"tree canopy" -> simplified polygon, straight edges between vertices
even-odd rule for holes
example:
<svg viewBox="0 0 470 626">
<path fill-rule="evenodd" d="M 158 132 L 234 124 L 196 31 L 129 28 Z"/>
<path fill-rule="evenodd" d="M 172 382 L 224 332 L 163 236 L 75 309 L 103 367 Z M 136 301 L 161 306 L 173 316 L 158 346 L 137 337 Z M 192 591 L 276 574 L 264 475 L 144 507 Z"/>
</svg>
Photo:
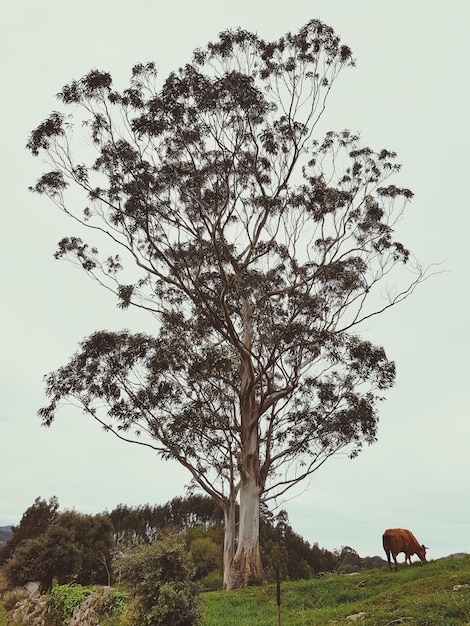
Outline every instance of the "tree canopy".
<svg viewBox="0 0 470 626">
<path fill-rule="evenodd" d="M 58 500 L 54 497 L 47 502 L 38 498 L 35 502 L 25 513 L 11 540 L 6 546 L 8 550 L 5 573 L 10 586 L 21 586 L 32 581 L 38 581 L 44 591 L 49 590 L 55 580 L 60 584 L 75 582 L 82 584 L 110 584 L 111 557 L 113 546 L 113 525 L 106 515 L 85 515 L 72 511 L 58 512 Z"/>
<path fill-rule="evenodd" d="M 314 19 L 299 30 L 270 43 L 242 29 L 223 31 L 216 42 L 194 52 L 192 61 L 160 82 L 155 62 L 135 65 L 127 89 L 115 90 L 110 72 L 94 70 L 65 86 L 57 96 L 73 113 L 54 112 L 29 135 L 28 148 L 51 164 L 32 189 L 51 198 L 59 208 L 88 230 L 91 240 L 72 235 L 60 240 L 55 258 L 69 257 L 94 279 L 116 294 L 119 307 L 139 307 L 155 317 L 155 333 L 97 331 L 83 341 L 70 362 L 45 378 L 50 404 L 39 411 L 43 423 L 50 426 L 63 399 L 71 400 L 118 437 L 147 446 L 187 467 L 195 484 L 218 501 L 225 514 L 224 580 L 227 587 L 240 587 L 263 577 L 259 548 L 259 504 L 280 497 L 341 450 L 353 456 L 377 438 L 378 403 L 395 381 L 395 366 L 383 349 L 360 336 L 363 322 L 404 300 L 425 276 L 406 246 L 394 238 L 394 228 L 413 193 L 388 181 L 399 169 L 394 151 L 367 147 L 356 133 L 344 129 L 316 136 L 328 94 L 342 69 L 354 66 L 352 54 L 330 27 Z M 77 141 L 76 128 L 88 138 L 88 148 Z"/>
</svg>

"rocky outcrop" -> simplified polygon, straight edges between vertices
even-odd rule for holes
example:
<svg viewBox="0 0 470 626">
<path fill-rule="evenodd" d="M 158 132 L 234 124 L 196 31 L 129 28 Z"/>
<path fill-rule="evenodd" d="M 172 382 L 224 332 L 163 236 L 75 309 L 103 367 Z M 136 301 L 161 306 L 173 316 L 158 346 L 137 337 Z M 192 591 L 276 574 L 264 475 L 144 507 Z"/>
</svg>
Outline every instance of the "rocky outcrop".
<svg viewBox="0 0 470 626">
<path fill-rule="evenodd" d="M 116 606 L 116 592 L 110 587 L 103 587 L 90 595 L 74 609 L 72 616 L 68 622 L 67 626 L 98 626 L 105 616 L 119 610 Z M 44 626 L 46 621 L 47 605 L 47 596 L 40 594 L 38 583 L 30 583 L 22 589 L 15 591 L 16 603 L 11 613 L 11 617 L 14 623 L 30 626 Z"/>
<path fill-rule="evenodd" d="M 47 597 L 40 594 L 38 583 L 28 583 L 21 592 L 20 598 L 18 600 L 12 613 L 12 618 L 15 623 L 24 624 L 30 626 L 44 626 L 44 621 L 47 601 Z"/>
<path fill-rule="evenodd" d="M 104 617 L 104 607 L 113 605 L 114 592 L 112 588 L 108 587 L 104 587 L 99 591 L 94 593 L 89 596 L 78 606 L 74 609 L 71 620 L 69 622 L 68 626 L 98 626 Z"/>
</svg>

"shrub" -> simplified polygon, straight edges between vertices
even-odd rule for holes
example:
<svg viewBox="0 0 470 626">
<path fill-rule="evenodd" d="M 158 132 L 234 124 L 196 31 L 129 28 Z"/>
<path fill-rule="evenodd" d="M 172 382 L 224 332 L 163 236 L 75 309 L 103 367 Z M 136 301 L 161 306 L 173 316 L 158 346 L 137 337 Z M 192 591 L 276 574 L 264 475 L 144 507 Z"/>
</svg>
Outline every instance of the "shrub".
<svg viewBox="0 0 470 626">
<path fill-rule="evenodd" d="M 202 625 L 202 608 L 200 596 L 194 580 L 195 568 L 187 553 L 183 539 L 173 535 L 168 536 L 150 545 L 140 545 L 121 555 L 117 562 L 117 568 L 123 581 L 127 584 L 134 601 L 131 608 L 126 613 L 124 619 L 126 626 L 194 626 Z"/>
<path fill-rule="evenodd" d="M 46 622 L 47 626 L 66 626 L 68 623 L 76 606 L 80 605 L 92 592 L 90 588 L 79 586 L 58 585 L 53 588 L 50 593 L 48 598 L 47 605 Z"/>
<path fill-rule="evenodd" d="M 191 556 L 196 568 L 196 578 L 199 579 L 203 578 L 213 571 L 221 569 L 222 561 L 222 556 L 220 548 L 213 540 L 208 537 L 198 537 L 191 542 L 190 547 Z"/>
<path fill-rule="evenodd" d="M 123 613 L 127 603 L 128 594 L 121 592 L 109 587 L 104 587 L 100 591 L 93 594 L 94 600 L 94 609 L 97 616 L 103 618 L 112 618 L 120 616 Z M 101 626 L 105 621 L 100 621 Z"/>
<path fill-rule="evenodd" d="M 217 591 L 222 589 L 223 585 L 223 579 L 220 571 L 215 570 L 211 572 L 200 581 L 201 586 L 204 591 Z"/>
</svg>

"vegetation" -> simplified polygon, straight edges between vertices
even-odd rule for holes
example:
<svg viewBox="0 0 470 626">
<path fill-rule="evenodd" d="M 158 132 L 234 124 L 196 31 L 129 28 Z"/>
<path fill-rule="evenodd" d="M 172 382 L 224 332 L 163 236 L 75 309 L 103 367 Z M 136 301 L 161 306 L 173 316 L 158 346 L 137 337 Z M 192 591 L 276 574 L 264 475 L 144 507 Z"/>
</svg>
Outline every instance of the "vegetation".
<svg viewBox="0 0 470 626">
<path fill-rule="evenodd" d="M 363 571 L 354 576 L 330 574 L 323 578 L 306 581 L 282 583 L 281 591 L 281 621 L 287 626 L 330 626 L 335 623 L 344 624 L 347 616 L 364 612 L 364 620 L 356 622 L 366 626 L 462 626 L 470 624 L 470 556 L 456 559 L 448 558 L 426 564 L 415 564 L 396 573 L 385 568 Z M 277 623 L 276 589 L 274 585 L 234 591 L 204 594 L 204 610 L 205 626 L 270 626 Z M 457 585 L 465 586 L 454 590 Z"/>
<path fill-rule="evenodd" d="M 467 626 L 470 622 L 470 556 L 443 559 L 425 564 L 416 563 L 397 572 L 391 572 L 386 568 L 363 571 L 355 575 L 329 574 L 321 578 L 294 582 L 283 582 L 281 586 L 281 623 L 286 626 L 329 626 L 346 623 L 345 618 L 352 614 L 365 613 L 364 619 L 358 623 L 368 626 Z M 203 603 L 204 626 L 272 626 L 277 623 L 276 588 L 273 584 L 240 590 L 206 593 L 202 595 Z M 142 626 L 145 622 L 132 621 L 136 616 L 135 607 L 132 601 L 124 606 L 125 595 L 117 593 L 119 608 L 113 620 L 99 622 L 111 626 Z M 7 626 L 7 614 L 0 599 L 0 626 Z M 113 609 L 106 614 L 113 615 Z"/>
<path fill-rule="evenodd" d="M 0 548 L 0 564 L 6 562 L 11 556 L 19 544 L 25 540 L 34 539 L 44 533 L 54 521 L 56 517 L 59 505 L 57 498 L 54 496 L 47 501 L 39 497 L 34 502 L 24 513 L 18 527 L 12 527 L 13 536 L 6 545 Z"/>
<path fill-rule="evenodd" d="M 119 579 L 125 583 L 132 596 L 132 619 L 128 612 L 126 626 L 195 626 L 202 625 L 202 610 L 199 590 L 194 581 L 195 568 L 181 538 L 174 535 L 169 535 L 150 545 L 141 545 L 119 555 L 116 565 Z"/>
<path fill-rule="evenodd" d="M 103 584 L 110 585 L 116 576 L 112 555 L 135 547 L 149 545 L 167 536 L 169 532 L 178 534 L 195 567 L 195 578 L 203 590 L 218 590 L 223 586 L 222 571 L 224 534 L 222 510 L 208 496 L 194 495 L 186 498 L 178 497 L 163 505 L 130 507 L 121 504 L 112 511 L 93 516 L 81 514 L 75 511 L 59 512 L 57 499 L 52 497 L 54 515 L 48 517 L 48 524 L 42 524 L 45 501 L 37 498 L 32 506 L 27 509 L 6 550 L 9 557 L 5 564 L 4 572 L 10 587 L 20 586 L 30 581 L 38 581 L 44 591 L 50 589 L 53 584 L 64 585 L 71 582 L 82 585 Z M 316 572 L 333 570 L 352 571 L 363 566 L 361 558 L 350 548 L 331 552 L 316 545 L 312 546 L 292 530 L 285 510 L 274 516 L 265 507 L 262 512 L 260 529 L 261 555 L 266 581 L 274 581 L 276 568 L 280 567 L 283 579 L 294 580 L 312 577 Z M 35 514 L 38 515 L 39 536 L 35 522 Z"/>
<path fill-rule="evenodd" d="M 72 616 L 73 610 L 83 602 L 89 595 L 93 593 L 92 589 L 78 585 L 74 586 L 64 585 L 58 585 L 49 591 L 47 606 L 48 622 L 50 622 L 50 626 L 65 626 Z"/>
<path fill-rule="evenodd" d="M 352 131 L 320 133 L 318 124 L 331 88 L 342 70 L 355 65 L 352 54 L 330 27 L 314 19 L 299 30 L 270 43 L 243 29 L 223 31 L 218 40 L 195 52 L 192 61 L 160 82 L 154 63 L 134 65 L 128 89 L 117 91 L 108 72 L 95 70 L 65 86 L 58 95 L 63 107 L 71 107 L 71 116 L 55 111 L 31 133 L 27 146 L 34 155 L 43 157 L 53 169 L 42 175 L 32 189 L 47 196 L 92 238 L 66 237 L 59 242 L 56 258 L 69 257 L 94 279 L 115 293 L 120 307 L 134 306 L 148 311 L 157 334 L 97 331 L 83 341 L 70 362 L 45 378 L 49 404 L 39 412 L 44 424 L 51 425 L 62 402 L 69 400 L 119 438 L 146 446 L 186 467 L 196 485 L 217 501 L 224 514 L 224 585 L 230 589 L 263 580 L 259 533 L 260 505 L 281 496 L 315 471 L 331 456 L 343 450 L 354 456 L 376 439 L 378 404 L 395 379 L 395 366 L 383 349 L 360 337 L 365 321 L 404 300 L 425 276 L 405 245 L 395 239 L 394 229 L 412 192 L 387 181 L 400 170 L 394 151 L 370 148 Z"/>
<path fill-rule="evenodd" d="M 79 585 L 55 586 L 48 595 L 46 617 L 46 626 L 67 626 L 76 607 L 80 606 L 86 599 L 91 600 L 90 606 L 102 626 L 118 626 L 121 622 L 121 617 L 126 608 L 128 599 L 126 594 L 115 589 L 105 588 L 87 587 Z"/>
<path fill-rule="evenodd" d="M 61 585 L 72 581 L 82 584 L 110 584 L 111 555 L 113 548 L 113 527 L 108 517 L 104 515 L 84 515 L 74 511 L 58 512 L 58 500 L 54 497 L 48 502 L 37 498 L 32 506 L 27 509 L 18 527 L 13 528 L 13 537 L 2 551 L 2 558 L 6 562 L 4 570 L 10 586 L 20 586 L 32 581 L 38 581 L 44 591 L 51 589 L 54 580 Z"/>
</svg>

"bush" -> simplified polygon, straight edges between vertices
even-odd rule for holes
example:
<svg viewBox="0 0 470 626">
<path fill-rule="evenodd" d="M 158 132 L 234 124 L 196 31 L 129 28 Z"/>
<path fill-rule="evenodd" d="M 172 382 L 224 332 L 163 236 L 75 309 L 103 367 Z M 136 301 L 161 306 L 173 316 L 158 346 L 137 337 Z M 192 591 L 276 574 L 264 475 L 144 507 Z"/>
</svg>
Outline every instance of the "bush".
<svg viewBox="0 0 470 626">
<path fill-rule="evenodd" d="M 77 606 L 83 605 L 82 609 L 92 614 L 101 626 L 119 626 L 120 618 L 126 607 L 127 595 L 109 587 L 94 589 L 77 585 L 73 586 L 57 586 L 53 588 L 48 598 L 46 620 L 46 626 L 64 626 L 68 624 Z M 73 620 L 79 619 L 75 615 Z"/>
<path fill-rule="evenodd" d="M 47 605 L 46 622 L 47 626 L 66 626 L 68 623 L 76 606 L 80 605 L 93 591 L 89 588 L 78 585 L 74 586 L 62 585 L 58 585 L 53 588 L 49 595 Z"/>
<path fill-rule="evenodd" d="M 98 617 L 112 621 L 112 618 L 119 617 L 124 612 L 127 602 L 128 595 L 109 587 L 103 587 L 100 591 L 93 594 L 94 600 L 94 608 L 95 612 Z M 100 625 L 104 625 L 105 621 L 100 620 Z"/>
<path fill-rule="evenodd" d="M 195 568 L 187 554 L 184 542 L 181 537 L 170 535 L 150 545 L 140 545 L 121 555 L 116 564 L 121 578 L 126 583 L 133 598 L 131 606 L 126 612 L 123 620 L 126 626 L 202 626 L 202 606 L 200 596 L 194 580 Z"/>
<path fill-rule="evenodd" d="M 222 589 L 223 585 L 223 578 L 220 571 L 214 570 L 204 577 L 200 582 L 203 591 L 217 591 Z"/>
<path fill-rule="evenodd" d="M 196 568 L 196 578 L 199 579 L 203 578 L 215 570 L 220 570 L 222 563 L 222 556 L 220 548 L 213 540 L 208 537 L 198 537 L 191 542 L 190 547 L 191 556 Z"/>
</svg>

